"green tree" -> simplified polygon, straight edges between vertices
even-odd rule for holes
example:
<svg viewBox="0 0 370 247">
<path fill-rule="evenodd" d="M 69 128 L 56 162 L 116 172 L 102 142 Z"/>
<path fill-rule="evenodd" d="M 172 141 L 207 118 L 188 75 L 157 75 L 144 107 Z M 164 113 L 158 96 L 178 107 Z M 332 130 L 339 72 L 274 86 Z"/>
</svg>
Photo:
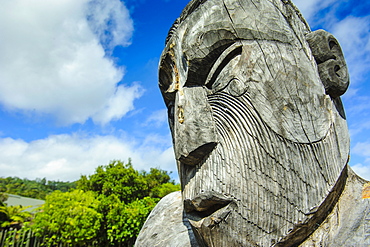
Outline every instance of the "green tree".
<svg viewBox="0 0 370 247">
<path fill-rule="evenodd" d="M 4 193 L 0 192 L 0 206 L 5 206 L 4 202 L 8 199 L 8 195 Z"/>
<path fill-rule="evenodd" d="M 137 198 L 141 199 L 147 196 L 147 183 L 141 173 L 134 169 L 130 161 L 126 164 L 120 161 L 114 161 L 109 164 L 105 166 L 99 166 L 96 170 L 95 174 L 91 175 L 88 180 L 84 175 L 77 183 L 77 188 L 81 189 L 86 191 L 89 190 L 93 191 L 100 195 L 109 196 L 113 194 L 118 196 L 121 202 L 128 203 L 136 199 Z"/>
<path fill-rule="evenodd" d="M 77 188 L 75 182 L 46 181 L 46 178 L 41 179 L 37 178 L 34 180 L 25 179 L 21 179 L 17 177 L 8 177 L 6 178 L 0 178 L 0 192 L 34 198 L 41 199 L 45 199 L 46 195 L 47 195 L 56 190 L 60 190 L 64 192 Z"/>
<path fill-rule="evenodd" d="M 110 245 L 115 246 L 133 246 L 135 242 L 136 238 L 148 215 L 154 207 L 159 200 L 160 199 L 155 198 L 145 197 L 146 198 L 136 200 L 128 204 L 116 203 L 114 207 L 108 212 L 107 217 L 107 235 Z"/>
<path fill-rule="evenodd" d="M 181 190 L 181 188 L 179 184 L 167 183 L 162 184 L 158 185 L 151 189 L 150 194 L 153 197 L 158 198 L 162 198 L 168 194 L 175 191 Z"/>
<path fill-rule="evenodd" d="M 36 214 L 33 228 L 38 236 L 42 236 L 46 238 L 48 245 L 52 246 L 57 243 L 69 244 L 75 246 L 81 246 L 92 242 L 98 238 L 102 216 L 98 209 L 100 205 L 100 201 L 96 198 L 95 193 L 89 191 L 85 192 L 81 190 L 75 190 L 70 192 L 66 192 L 56 191 L 46 197 L 46 201 L 43 207 L 43 211 Z"/>
<path fill-rule="evenodd" d="M 100 210 L 103 216 L 100 244 L 103 246 L 132 246 L 137 236 L 149 213 L 160 199 L 167 194 L 180 189 L 179 185 L 174 183 L 167 171 L 155 168 L 151 168 L 149 172 L 135 170 L 129 160 L 126 164 L 120 161 L 113 161 L 107 165 L 98 167 L 93 175 L 89 176 L 82 176 L 77 182 L 77 188 L 87 191 L 94 191 L 97 195 L 101 203 Z"/>
<path fill-rule="evenodd" d="M 148 215 L 160 198 L 173 191 L 180 189 L 179 185 L 175 185 L 167 172 L 153 167 L 149 172 L 134 170 L 130 160 L 126 164 L 120 161 L 114 161 L 104 166 L 99 166 L 91 176 L 83 176 L 76 182 L 77 190 L 64 193 L 57 191 L 46 197 L 46 202 L 42 212 L 36 215 L 34 228 L 39 236 L 47 236 L 49 246 L 58 243 L 69 244 L 75 246 L 79 246 L 93 243 L 99 246 L 133 246 L 137 236 Z"/>
<path fill-rule="evenodd" d="M 31 219 L 32 215 L 30 212 L 26 211 L 25 210 L 30 207 L 14 206 L 0 206 L 0 224 L 1 228 L 6 228 L 11 226 L 15 226 L 20 227 L 24 222 L 32 220 Z"/>
<path fill-rule="evenodd" d="M 149 173 L 135 170 L 132 165 L 130 159 L 126 165 L 120 161 L 114 161 L 105 166 L 99 166 L 94 174 L 88 177 L 83 176 L 76 182 L 77 188 L 85 191 L 89 190 L 97 192 L 100 195 L 108 196 L 113 194 L 117 195 L 122 202 L 127 203 L 137 199 L 142 199 L 149 196 L 150 197 L 161 198 L 167 194 L 180 189 L 180 185 L 175 183 L 170 177 L 167 171 L 156 168 L 151 168 Z"/>
</svg>

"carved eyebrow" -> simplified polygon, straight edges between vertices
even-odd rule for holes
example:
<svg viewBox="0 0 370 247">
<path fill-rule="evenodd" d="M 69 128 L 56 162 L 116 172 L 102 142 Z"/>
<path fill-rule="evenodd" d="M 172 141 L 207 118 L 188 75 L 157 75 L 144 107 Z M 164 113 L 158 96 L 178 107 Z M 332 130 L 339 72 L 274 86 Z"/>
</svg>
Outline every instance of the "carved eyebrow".
<svg viewBox="0 0 370 247">
<path fill-rule="evenodd" d="M 172 70 L 173 62 L 168 54 L 166 54 L 162 60 L 161 58 L 159 69 L 159 86 L 161 90 L 162 91 L 166 91 L 171 84 L 172 82 L 172 78 L 171 74 Z"/>
<path fill-rule="evenodd" d="M 212 68 L 209 73 L 205 83 L 205 85 L 208 89 L 212 89 L 212 87 L 218 76 L 226 65 L 234 58 L 242 53 L 242 44 L 239 44 L 235 43 L 226 49 L 220 56 L 214 64 Z"/>
<path fill-rule="evenodd" d="M 173 82 L 172 79 L 172 75 L 174 63 L 169 54 L 165 54 L 164 58 L 160 61 L 159 71 L 158 76 L 158 84 L 165 102 L 166 106 L 168 107 L 170 103 L 171 102 L 175 100 L 175 93 L 173 92 L 167 92 L 167 91 Z"/>
<path fill-rule="evenodd" d="M 191 14 L 201 5 L 207 1 L 208 0 L 193 0 L 187 4 L 183 10 L 179 18 L 177 18 L 171 27 L 169 31 L 165 41 L 165 45 L 167 45 L 168 42 L 176 31 L 179 24 L 182 22 Z"/>
</svg>

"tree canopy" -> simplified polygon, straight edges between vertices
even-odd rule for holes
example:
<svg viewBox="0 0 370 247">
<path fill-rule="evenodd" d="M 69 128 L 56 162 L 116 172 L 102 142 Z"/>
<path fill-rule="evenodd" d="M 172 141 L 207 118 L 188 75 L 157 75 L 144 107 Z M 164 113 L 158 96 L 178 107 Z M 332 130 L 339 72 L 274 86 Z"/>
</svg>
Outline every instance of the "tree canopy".
<svg viewBox="0 0 370 247">
<path fill-rule="evenodd" d="M 77 189 L 67 192 L 55 191 L 46 197 L 46 202 L 42 211 L 36 214 L 33 227 L 39 236 L 46 237 L 49 244 L 56 243 L 64 243 L 76 246 L 80 246 L 88 244 L 95 244 L 99 246 L 132 246 L 146 218 L 160 198 L 173 191 L 179 190 L 180 186 L 173 181 L 167 172 L 153 167 L 149 172 L 135 170 L 130 161 L 126 163 L 119 161 L 114 161 L 106 165 L 97 167 L 95 173 L 89 176 L 82 176 L 76 183 Z"/>
<path fill-rule="evenodd" d="M 44 237 L 49 245 L 60 242 L 75 245 L 80 245 L 88 243 L 97 238 L 100 228 L 101 220 L 103 216 L 99 211 L 100 201 L 96 198 L 94 193 L 90 191 L 85 192 L 81 190 L 76 190 L 69 192 L 56 191 L 46 197 L 46 202 L 43 207 L 43 212 L 36 214 L 34 228 L 37 234 Z"/>
<path fill-rule="evenodd" d="M 32 215 L 29 211 L 24 211 L 29 207 L 23 207 L 19 205 L 17 206 L 8 206 L 2 205 L 4 206 L 0 206 L 0 228 L 8 228 L 12 227 L 16 228 L 21 227 L 21 224 L 27 221 L 31 220 Z"/>
<path fill-rule="evenodd" d="M 27 197 L 44 200 L 47 195 L 56 190 L 61 190 L 59 191 L 66 192 L 77 187 L 74 182 L 50 181 L 45 178 L 40 179 L 40 178 L 33 180 L 27 179 L 23 179 L 16 177 L 7 177 L 5 178 L 0 178 L 0 192 L 10 194 L 15 194 L 21 196 Z"/>
</svg>

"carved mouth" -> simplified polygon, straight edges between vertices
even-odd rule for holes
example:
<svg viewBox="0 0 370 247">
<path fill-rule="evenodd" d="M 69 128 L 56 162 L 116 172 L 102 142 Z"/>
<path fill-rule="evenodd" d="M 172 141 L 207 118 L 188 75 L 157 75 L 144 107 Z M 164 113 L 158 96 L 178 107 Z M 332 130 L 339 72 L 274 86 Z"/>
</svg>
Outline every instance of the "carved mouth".
<svg viewBox="0 0 370 247">
<path fill-rule="evenodd" d="M 227 197 L 222 194 L 215 192 L 205 192 L 198 195 L 192 199 L 188 199 L 184 200 L 184 208 L 192 225 L 197 225 L 202 224 L 203 220 L 207 218 L 212 218 L 212 222 L 216 223 L 216 224 L 227 218 L 232 209 L 235 205 L 232 198 Z"/>
</svg>

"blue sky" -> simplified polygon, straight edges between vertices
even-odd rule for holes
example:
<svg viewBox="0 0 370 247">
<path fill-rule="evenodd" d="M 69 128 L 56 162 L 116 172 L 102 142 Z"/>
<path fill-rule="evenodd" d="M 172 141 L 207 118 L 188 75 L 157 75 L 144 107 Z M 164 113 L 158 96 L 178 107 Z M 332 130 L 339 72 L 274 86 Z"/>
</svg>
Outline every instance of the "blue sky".
<svg viewBox="0 0 370 247">
<path fill-rule="evenodd" d="M 148 170 L 152 166 L 174 172 L 172 177 L 177 178 L 171 139 L 166 118 L 166 110 L 157 85 L 157 66 L 168 30 L 188 1 L 184 0 L 60 0 L 56 1 L 32 0 L 0 0 L 0 121 L 0 177 L 15 176 L 32 179 L 45 177 L 50 180 L 74 181 L 82 175 L 92 174 L 96 167 L 117 159 L 125 161 L 131 158 L 135 168 Z M 370 1 L 295 0 L 296 4 L 314 30 L 322 28 L 334 34 L 341 44 L 350 70 L 351 82 L 350 88 L 343 97 L 351 136 L 351 166 L 362 176 L 370 180 Z"/>
</svg>

